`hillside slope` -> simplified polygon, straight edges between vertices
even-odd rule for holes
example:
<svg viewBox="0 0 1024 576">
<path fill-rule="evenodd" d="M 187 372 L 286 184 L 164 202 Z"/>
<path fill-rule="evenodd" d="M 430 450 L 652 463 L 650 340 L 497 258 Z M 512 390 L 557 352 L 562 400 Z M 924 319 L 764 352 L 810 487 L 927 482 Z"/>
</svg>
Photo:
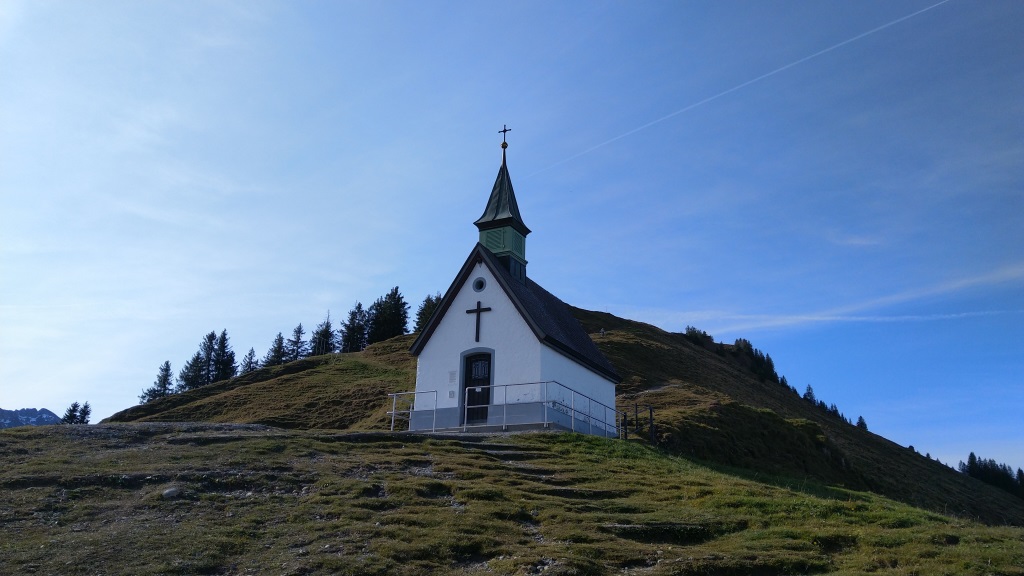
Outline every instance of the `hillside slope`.
<svg viewBox="0 0 1024 576">
<path fill-rule="evenodd" d="M 619 387 L 618 408 L 630 411 L 635 404 L 654 406 L 658 444 L 667 451 L 721 465 L 741 474 L 784 486 L 796 486 L 808 480 L 855 490 L 869 490 L 922 508 L 997 524 L 1024 525 L 1024 500 L 965 476 L 872 433 L 857 428 L 825 412 L 773 381 L 762 381 L 751 371 L 748 360 L 728 346 L 699 346 L 681 335 L 603 313 L 574 309 L 574 313 L 625 380 Z M 413 389 L 416 363 L 407 351 L 413 336 L 405 336 L 377 344 L 360 353 L 317 357 L 267 369 L 120 412 L 108 422 L 178 421 L 253 423 L 289 428 L 352 430 L 381 430 L 386 428 L 386 393 Z"/>
<path fill-rule="evenodd" d="M 825 488 L 813 483 L 787 488 L 737 477 L 652 448 L 640 442 L 551 433 L 447 436 L 296 430 L 232 424 L 140 423 L 16 428 L 0 432 L 0 574 L 354 574 L 494 574 L 704 576 L 815 574 L 947 574 L 1024 576 L 1024 528 L 990 526 L 925 511 L 869 493 Z"/>
</svg>

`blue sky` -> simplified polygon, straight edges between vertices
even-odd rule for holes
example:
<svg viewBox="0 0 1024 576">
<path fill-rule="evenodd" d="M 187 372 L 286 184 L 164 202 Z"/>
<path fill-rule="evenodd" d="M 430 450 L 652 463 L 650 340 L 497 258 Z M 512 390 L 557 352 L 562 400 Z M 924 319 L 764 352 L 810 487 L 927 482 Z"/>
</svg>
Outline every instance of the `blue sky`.
<svg viewBox="0 0 1024 576">
<path fill-rule="evenodd" d="M 0 15 L 0 406 L 63 409 L 73 401 L 90 401 L 95 420 L 134 404 L 166 359 L 177 373 L 208 331 L 226 329 L 239 358 L 252 346 L 261 357 L 277 333 L 344 316 L 357 300 L 368 304 L 396 284 L 414 307 L 428 294 L 444 290 L 477 239 L 475 227 L 500 162 L 500 127 L 509 125 L 509 168 L 527 225 L 529 275 L 567 302 L 681 331 L 691 324 L 728 343 L 741 336 L 772 356 L 781 375 L 894 441 L 954 464 L 969 452 L 1024 467 L 1024 98 L 1024 3 L 1014 1 L 598 2 L 433 3 L 411 2 L 6 2 Z"/>
</svg>

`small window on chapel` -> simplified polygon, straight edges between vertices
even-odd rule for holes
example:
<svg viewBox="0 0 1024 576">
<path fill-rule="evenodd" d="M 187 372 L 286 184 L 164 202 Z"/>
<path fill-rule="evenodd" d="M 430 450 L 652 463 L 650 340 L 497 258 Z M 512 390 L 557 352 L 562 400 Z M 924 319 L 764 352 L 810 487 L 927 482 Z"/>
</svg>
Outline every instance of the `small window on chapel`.
<svg viewBox="0 0 1024 576">
<path fill-rule="evenodd" d="M 475 279 L 472 284 L 472 287 L 475 292 L 479 292 L 483 291 L 486 286 L 486 281 L 483 277 L 479 277 Z"/>
</svg>

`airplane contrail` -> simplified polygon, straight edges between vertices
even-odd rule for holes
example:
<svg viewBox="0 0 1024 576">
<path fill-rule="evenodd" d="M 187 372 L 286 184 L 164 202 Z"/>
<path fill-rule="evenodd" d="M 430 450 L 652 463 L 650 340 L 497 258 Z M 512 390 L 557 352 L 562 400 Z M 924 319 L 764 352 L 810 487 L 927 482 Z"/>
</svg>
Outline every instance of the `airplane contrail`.
<svg viewBox="0 0 1024 576">
<path fill-rule="evenodd" d="M 591 147 L 583 151 L 559 161 L 530 175 L 531 176 L 545 171 L 589 153 L 616 141 L 710 102 L 808 61 L 907 20 L 945 4 L 952 0 L 943 0 L 937 3 L 879 26 L 792 62 L 749 80 L 642 125 Z"/>
</svg>

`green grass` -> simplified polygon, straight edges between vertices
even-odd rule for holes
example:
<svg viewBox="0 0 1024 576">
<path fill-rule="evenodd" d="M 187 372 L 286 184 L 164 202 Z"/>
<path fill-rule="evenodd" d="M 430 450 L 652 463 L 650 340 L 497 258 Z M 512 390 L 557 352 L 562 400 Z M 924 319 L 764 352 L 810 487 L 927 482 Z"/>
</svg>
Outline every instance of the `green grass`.
<svg viewBox="0 0 1024 576">
<path fill-rule="evenodd" d="M 959 474 L 946 466 L 826 414 L 777 383 L 759 381 L 745 364 L 726 350 L 723 355 L 694 344 L 681 335 L 606 314 L 575 310 L 575 314 L 625 380 L 618 388 L 618 406 L 628 411 L 635 403 L 654 406 L 658 445 L 671 453 L 697 459 L 731 474 L 784 487 L 813 485 L 872 492 L 949 515 L 996 524 L 1024 525 L 1024 500 Z M 406 392 L 415 386 L 415 359 L 407 352 L 414 336 L 407 335 L 375 344 L 362 353 L 317 357 L 266 369 L 118 413 L 110 421 L 186 421 L 259 423 L 294 429 L 387 429 L 387 393 Z"/>
<path fill-rule="evenodd" d="M 285 428 L 322 429 L 380 429 L 385 426 L 387 393 L 411 390 L 415 384 L 415 360 L 407 353 L 413 337 L 405 336 L 380 343 L 361 353 L 317 356 L 284 365 L 261 369 L 243 376 L 124 410 L 108 418 L 107 422 L 190 421 L 236 423 L 256 423 Z"/>
<path fill-rule="evenodd" d="M 617 574 L 633 569 L 645 574 L 1024 574 L 1024 528 L 989 526 L 922 510 L 874 494 L 813 484 L 789 488 L 743 478 L 631 441 L 616 441 L 571 434 L 533 434 L 462 438 L 402 434 L 280 430 L 253 426 L 160 424 L 17 428 L 0 432 L 0 558 L 0 573 L 104 574 L 428 574 Z M 161 495 L 170 486 L 183 490 L 180 498 L 168 499 Z"/>
<path fill-rule="evenodd" d="M 694 344 L 681 335 L 604 313 L 574 310 L 578 319 L 625 380 L 618 388 L 618 407 L 628 410 L 636 403 L 655 407 L 658 445 L 671 453 L 696 459 L 721 471 L 783 487 L 812 485 L 877 493 L 902 502 L 944 514 L 996 524 L 1024 525 L 1024 500 L 960 474 L 939 463 L 825 413 L 778 383 L 758 381 L 746 362 L 724 345 L 721 353 Z M 413 389 L 415 378 L 415 359 L 408 354 L 412 334 L 376 344 L 361 353 L 315 357 L 267 369 L 124 411 L 108 420 L 118 422 L 170 421 L 256 423 L 291 429 L 382 430 L 388 427 L 386 393 Z"/>
</svg>

